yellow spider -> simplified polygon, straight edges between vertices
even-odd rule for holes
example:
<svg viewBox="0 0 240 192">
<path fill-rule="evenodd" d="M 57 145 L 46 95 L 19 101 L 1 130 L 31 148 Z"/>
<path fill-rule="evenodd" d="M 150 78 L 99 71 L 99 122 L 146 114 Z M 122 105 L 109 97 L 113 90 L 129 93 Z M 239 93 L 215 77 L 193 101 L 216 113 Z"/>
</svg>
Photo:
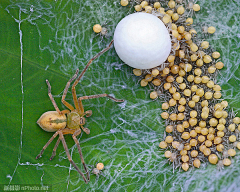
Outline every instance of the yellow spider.
<svg viewBox="0 0 240 192">
<path fill-rule="evenodd" d="M 44 130 L 48 132 L 56 132 L 49 140 L 45 145 L 39 154 L 36 158 L 37 159 L 42 155 L 44 151 L 53 140 L 59 135 L 58 139 L 53 150 L 50 160 L 52 160 L 56 154 L 56 150 L 60 142 L 61 141 L 66 152 L 68 158 L 70 162 L 78 172 L 83 178 L 86 184 L 90 179 L 90 175 L 83 158 L 82 151 L 79 142 L 76 137 L 80 134 L 82 129 L 86 134 L 90 134 L 90 130 L 84 127 L 85 123 L 85 118 L 84 116 L 88 117 L 92 115 L 92 110 L 86 111 L 85 112 L 82 104 L 82 100 L 103 97 L 107 97 L 111 99 L 116 102 L 122 102 L 125 100 L 119 100 L 107 94 L 103 94 L 87 96 L 84 96 L 77 98 L 75 87 L 83 76 L 86 71 L 92 62 L 94 60 L 108 50 L 109 50 L 113 42 L 113 39 L 108 47 L 102 50 L 89 61 L 86 66 L 76 80 L 79 70 L 77 70 L 73 77 L 68 81 L 64 90 L 62 97 L 62 102 L 69 110 L 60 111 L 51 93 L 51 88 L 50 84 L 48 80 L 46 80 L 48 87 L 48 94 L 53 105 L 56 111 L 48 111 L 43 114 L 42 115 L 37 122 L 40 127 Z M 77 146 L 80 157 L 84 168 L 87 175 L 87 179 L 74 162 L 71 157 L 64 137 L 65 134 L 71 134 L 73 139 Z M 65 100 L 69 87 L 71 83 L 74 79 L 76 79 L 72 86 L 72 94 L 75 108 Z"/>
</svg>

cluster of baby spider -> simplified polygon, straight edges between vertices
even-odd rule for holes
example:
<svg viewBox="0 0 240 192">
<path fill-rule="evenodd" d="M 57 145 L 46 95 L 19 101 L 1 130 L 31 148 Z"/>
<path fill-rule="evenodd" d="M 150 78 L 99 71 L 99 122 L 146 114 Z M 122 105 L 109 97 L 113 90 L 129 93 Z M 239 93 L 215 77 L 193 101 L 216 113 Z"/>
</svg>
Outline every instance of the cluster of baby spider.
<svg viewBox="0 0 240 192">
<path fill-rule="evenodd" d="M 175 0 L 171 0 L 166 3 L 166 7 L 159 2 L 140 1 L 135 7 L 136 12 L 145 12 L 156 15 L 165 24 L 169 31 L 172 41 L 172 51 L 164 64 L 155 68 L 146 70 L 134 69 L 133 73 L 141 78 L 140 84 L 142 87 L 149 85 L 152 90 L 150 94 L 150 99 L 155 99 L 159 98 L 163 101 L 161 117 L 165 120 L 166 126 L 164 140 L 160 142 L 159 147 L 165 150 L 164 156 L 173 164 L 174 168 L 181 167 L 185 172 L 192 166 L 199 168 L 201 163 L 208 162 L 212 164 L 218 164 L 219 167 L 228 166 L 231 164 L 231 158 L 236 155 L 236 148 L 240 149 L 240 142 L 238 142 L 240 129 L 240 118 L 235 116 L 234 112 L 229 112 L 228 102 L 222 99 L 221 88 L 216 82 L 217 72 L 225 66 L 220 59 L 220 53 L 211 49 L 208 41 L 200 40 L 196 31 L 193 27 L 193 18 L 188 16 L 200 10 L 200 6 L 192 1 Z M 211 26 L 203 28 L 205 33 L 212 34 L 216 31 L 215 27 Z"/>
</svg>

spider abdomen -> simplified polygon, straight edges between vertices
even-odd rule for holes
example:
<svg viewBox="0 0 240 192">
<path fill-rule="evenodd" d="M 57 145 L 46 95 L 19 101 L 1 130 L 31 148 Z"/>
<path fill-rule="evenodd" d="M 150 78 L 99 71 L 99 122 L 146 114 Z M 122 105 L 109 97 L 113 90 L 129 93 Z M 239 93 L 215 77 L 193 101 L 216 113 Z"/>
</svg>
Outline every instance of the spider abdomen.
<svg viewBox="0 0 240 192">
<path fill-rule="evenodd" d="M 65 128 L 67 124 L 67 119 L 65 114 L 60 114 L 56 111 L 48 111 L 44 113 L 40 117 L 37 122 L 40 127 L 44 130 L 48 132 L 56 132 L 57 130 Z"/>
</svg>

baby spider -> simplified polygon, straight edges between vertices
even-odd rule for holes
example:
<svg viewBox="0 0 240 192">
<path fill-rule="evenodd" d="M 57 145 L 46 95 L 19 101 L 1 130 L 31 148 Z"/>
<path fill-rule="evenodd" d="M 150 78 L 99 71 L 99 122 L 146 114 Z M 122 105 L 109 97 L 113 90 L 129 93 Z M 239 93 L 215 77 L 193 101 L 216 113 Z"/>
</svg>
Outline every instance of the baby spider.
<svg viewBox="0 0 240 192">
<path fill-rule="evenodd" d="M 186 9 L 189 9 L 189 13 L 187 15 L 188 18 L 190 15 L 191 19 L 193 17 L 193 13 L 194 15 L 196 11 L 197 13 L 201 8 L 199 4 L 196 4 L 197 1 L 195 0 L 189 0 L 186 5 Z"/>
<path fill-rule="evenodd" d="M 103 42 L 105 45 L 105 39 L 108 39 L 110 36 L 109 29 L 110 28 L 108 27 L 113 26 L 108 24 L 109 22 L 110 21 L 106 22 L 105 23 L 100 25 L 101 24 L 96 24 L 93 26 L 93 30 L 96 34 L 95 37 L 98 36 L 100 36 L 101 40 L 100 42 Z"/>
<path fill-rule="evenodd" d="M 105 27 L 103 27 L 99 24 L 95 24 L 93 27 L 93 31 L 98 34 L 99 34 L 99 33 L 103 36 L 107 35 L 107 28 Z"/>
<path fill-rule="evenodd" d="M 87 96 L 84 96 L 77 98 L 75 87 L 78 83 L 92 62 L 94 60 L 108 50 L 109 50 L 113 42 L 113 39 L 108 47 L 102 50 L 89 61 L 77 79 L 76 78 L 79 70 L 77 70 L 75 74 L 67 83 L 62 96 L 62 102 L 69 110 L 60 111 L 51 93 L 51 88 L 50 84 L 48 80 L 46 80 L 48 87 L 48 94 L 53 105 L 56 111 L 50 111 L 46 112 L 41 116 L 37 122 L 40 127 L 44 130 L 48 132 L 56 132 L 49 140 L 45 145 L 39 154 L 36 158 L 37 159 L 42 155 L 44 151 L 53 140 L 59 135 L 58 139 L 53 150 L 50 160 L 52 160 L 56 154 L 57 148 L 61 140 L 67 156 L 70 162 L 81 176 L 82 176 L 86 184 L 90 179 L 90 175 L 83 158 L 82 151 L 78 140 L 76 137 L 80 134 L 82 129 L 86 134 L 90 134 L 90 130 L 84 127 L 85 122 L 85 118 L 84 116 L 88 117 L 92 115 L 92 110 L 86 111 L 85 112 L 82 104 L 82 100 L 86 99 L 90 99 L 102 97 L 107 97 L 111 99 L 116 102 L 123 102 L 123 100 L 119 100 L 107 94 L 103 94 Z M 85 171 L 87 175 L 87 179 L 74 162 L 71 157 L 64 137 L 65 134 L 71 134 L 73 139 L 77 146 L 78 151 Z M 69 103 L 64 100 L 66 96 L 71 82 L 76 79 L 72 86 L 72 94 L 75 108 Z"/>
<path fill-rule="evenodd" d="M 99 177 L 99 175 L 101 175 L 105 177 L 105 175 L 104 175 L 102 170 L 104 169 L 104 164 L 102 163 L 97 163 L 94 168 L 92 166 L 92 173 L 96 175 L 96 181 Z"/>
</svg>

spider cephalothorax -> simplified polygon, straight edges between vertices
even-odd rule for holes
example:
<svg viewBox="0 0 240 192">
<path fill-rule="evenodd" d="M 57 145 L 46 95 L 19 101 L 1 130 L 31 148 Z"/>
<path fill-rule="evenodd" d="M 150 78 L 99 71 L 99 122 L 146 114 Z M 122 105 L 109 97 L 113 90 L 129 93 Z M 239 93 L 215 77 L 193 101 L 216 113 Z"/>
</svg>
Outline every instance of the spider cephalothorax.
<svg viewBox="0 0 240 192">
<path fill-rule="evenodd" d="M 111 99 L 116 102 L 123 102 L 123 100 L 119 100 L 107 94 L 103 94 L 87 96 L 84 96 L 77 98 L 75 87 L 78 83 L 88 68 L 92 61 L 108 50 L 113 42 L 113 40 L 106 49 L 104 49 L 91 59 L 78 77 L 77 76 L 79 71 L 78 69 L 75 74 L 67 83 L 62 96 L 62 102 L 69 110 L 60 111 L 51 93 L 51 88 L 50 84 L 48 80 L 46 80 L 48 87 L 48 94 L 53 104 L 56 111 L 50 111 L 46 112 L 41 116 L 37 122 L 40 127 L 44 130 L 50 132 L 56 132 L 45 145 L 39 154 L 36 158 L 37 159 L 42 155 L 44 151 L 47 147 L 53 140 L 53 139 L 59 135 L 58 139 L 53 150 L 50 160 L 52 160 L 56 154 L 56 150 L 60 142 L 61 141 L 66 152 L 68 158 L 70 162 L 78 172 L 83 178 L 87 184 L 90 179 L 90 175 L 85 163 L 84 160 L 79 142 L 76 137 L 80 134 L 82 129 L 86 134 L 90 134 L 90 130 L 84 127 L 85 123 L 85 117 L 88 117 L 92 115 L 92 111 L 84 111 L 84 108 L 82 104 L 82 100 L 103 97 L 107 97 Z M 80 157 L 84 168 L 87 175 L 87 179 L 82 172 L 74 162 L 71 157 L 66 143 L 64 137 L 65 134 L 72 134 L 72 137 L 75 142 L 77 146 Z M 72 86 L 72 94 L 75 108 L 69 103 L 64 100 L 66 96 L 71 83 L 75 79 L 76 79 Z"/>
</svg>

